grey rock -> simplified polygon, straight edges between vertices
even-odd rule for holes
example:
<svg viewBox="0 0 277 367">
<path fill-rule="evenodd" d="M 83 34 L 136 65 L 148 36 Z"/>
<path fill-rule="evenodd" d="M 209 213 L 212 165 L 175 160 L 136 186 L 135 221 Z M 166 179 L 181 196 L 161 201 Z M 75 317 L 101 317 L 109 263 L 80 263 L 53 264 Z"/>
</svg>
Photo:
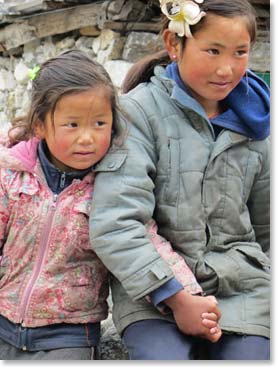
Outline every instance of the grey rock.
<svg viewBox="0 0 277 367">
<path fill-rule="evenodd" d="M 116 330 L 112 320 L 112 316 L 110 313 L 108 319 L 102 322 L 101 334 L 101 339 L 100 344 L 98 350 L 98 355 L 97 359 L 102 360 L 128 360 L 128 353 L 122 342 L 120 337 Z"/>
</svg>

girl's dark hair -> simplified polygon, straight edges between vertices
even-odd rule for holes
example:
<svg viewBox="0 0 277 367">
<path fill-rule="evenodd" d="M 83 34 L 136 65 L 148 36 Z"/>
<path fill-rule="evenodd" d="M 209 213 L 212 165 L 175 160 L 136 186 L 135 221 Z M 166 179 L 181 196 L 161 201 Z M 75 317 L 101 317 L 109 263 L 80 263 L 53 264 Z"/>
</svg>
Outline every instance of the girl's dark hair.
<svg viewBox="0 0 277 367">
<path fill-rule="evenodd" d="M 248 0 L 204 0 L 203 4 L 199 4 L 200 9 L 208 13 L 195 25 L 190 27 L 191 33 L 193 34 L 205 27 L 208 20 L 208 14 L 212 13 L 219 16 L 232 18 L 238 16 L 244 17 L 251 40 L 251 45 L 255 44 L 257 28 L 256 19 L 256 15 L 254 9 Z M 166 50 L 164 50 L 157 53 L 147 56 L 136 63 L 130 68 L 124 80 L 122 87 L 122 92 L 126 93 L 141 83 L 149 81 L 154 72 L 153 72 L 156 65 L 160 65 L 164 66 L 171 62 Z M 161 20 L 161 33 L 168 28 L 169 19 L 162 15 Z M 176 36 L 177 41 L 182 43 L 182 48 L 185 48 L 186 37 L 180 37 Z"/>
<path fill-rule="evenodd" d="M 121 136 L 122 129 L 119 125 L 119 120 L 117 117 L 118 111 L 117 92 L 113 84 L 109 75 L 102 65 L 88 57 L 85 53 L 79 50 L 71 50 L 65 52 L 58 56 L 50 59 L 42 64 L 37 75 L 32 83 L 32 87 L 30 108 L 27 116 L 17 118 L 12 121 L 12 126 L 9 132 L 10 139 L 12 144 L 19 141 L 28 139 L 34 135 L 37 122 L 44 123 L 47 114 L 50 112 L 53 121 L 55 108 L 59 100 L 65 95 L 78 93 L 86 91 L 90 89 L 104 86 L 107 91 L 107 95 L 110 99 L 113 115 L 113 138 Z"/>
</svg>

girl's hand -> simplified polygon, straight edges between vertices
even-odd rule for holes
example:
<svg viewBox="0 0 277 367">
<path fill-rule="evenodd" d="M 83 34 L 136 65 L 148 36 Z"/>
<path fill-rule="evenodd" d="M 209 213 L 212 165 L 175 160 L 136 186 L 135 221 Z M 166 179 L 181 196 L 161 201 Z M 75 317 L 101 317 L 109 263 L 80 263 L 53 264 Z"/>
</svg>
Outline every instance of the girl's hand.
<svg viewBox="0 0 277 367">
<path fill-rule="evenodd" d="M 222 334 L 221 330 L 218 324 L 218 320 L 221 318 L 221 313 L 217 305 L 217 302 L 214 296 L 203 297 L 189 294 L 184 289 L 164 301 L 171 309 L 178 327 L 183 334 L 201 337 L 209 340 L 212 342 L 218 341 Z"/>
</svg>

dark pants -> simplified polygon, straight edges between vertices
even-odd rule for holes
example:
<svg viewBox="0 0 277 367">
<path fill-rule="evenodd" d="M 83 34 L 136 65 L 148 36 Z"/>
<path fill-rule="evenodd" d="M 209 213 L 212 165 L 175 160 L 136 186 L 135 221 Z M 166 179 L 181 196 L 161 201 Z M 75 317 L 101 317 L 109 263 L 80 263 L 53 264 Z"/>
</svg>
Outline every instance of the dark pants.
<svg viewBox="0 0 277 367">
<path fill-rule="evenodd" d="M 0 360 L 70 360 L 90 360 L 94 359 L 94 347 L 69 348 L 62 348 L 50 350 L 43 351 L 33 351 L 35 352 L 24 351 L 13 346 L 0 339 Z"/>
<path fill-rule="evenodd" d="M 268 338 L 257 336 L 244 336 L 236 334 L 224 334 L 217 343 L 212 343 L 203 339 L 184 335 L 177 328 L 175 324 L 161 320 L 144 320 L 132 324 L 124 330 L 123 341 L 129 353 L 130 360 L 193 360 L 197 359 L 222 360 L 270 360 L 270 342 Z"/>
</svg>

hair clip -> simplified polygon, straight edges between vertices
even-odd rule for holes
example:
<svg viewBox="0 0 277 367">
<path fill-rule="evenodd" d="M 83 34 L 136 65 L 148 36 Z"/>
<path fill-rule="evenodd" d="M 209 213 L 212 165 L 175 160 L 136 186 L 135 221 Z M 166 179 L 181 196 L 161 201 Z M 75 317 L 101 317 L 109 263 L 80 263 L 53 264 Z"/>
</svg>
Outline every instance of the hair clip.
<svg viewBox="0 0 277 367">
<path fill-rule="evenodd" d="M 160 0 L 160 4 L 162 13 L 170 20 L 168 28 L 172 32 L 176 33 L 180 37 L 186 36 L 187 38 L 191 38 L 192 36 L 190 29 L 190 25 L 194 25 L 198 23 L 202 17 L 206 15 L 206 13 L 200 10 L 199 4 L 204 2 L 204 0 L 194 0 L 196 1 L 184 0 L 175 1 L 169 0 Z"/>
<path fill-rule="evenodd" d="M 32 69 L 29 69 L 28 72 L 29 79 L 33 81 L 37 76 L 40 69 L 40 66 L 36 65 L 38 66 L 36 66 Z"/>
</svg>

